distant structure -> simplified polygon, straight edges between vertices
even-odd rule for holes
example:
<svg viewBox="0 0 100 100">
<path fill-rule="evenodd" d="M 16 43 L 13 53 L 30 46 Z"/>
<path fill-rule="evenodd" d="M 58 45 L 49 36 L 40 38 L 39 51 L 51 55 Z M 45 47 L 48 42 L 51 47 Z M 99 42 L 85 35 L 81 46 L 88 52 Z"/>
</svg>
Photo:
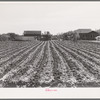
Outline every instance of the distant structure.
<svg viewBox="0 0 100 100">
<path fill-rule="evenodd" d="M 41 36 L 41 31 L 24 31 L 23 35 L 25 36 L 23 37 L 27 37 L 29 39 L 33 39 L 34 38 L 36 40 L 40 40 Z"/>
<path fill-rule="evenodd" d="M 47 32 L 43 32 L 45 33 L 41 35 L 41 39 L 39 40 L 43 41 L 46 41 L 51 40 L 51 35 L 49 31 L 45 31 Z"/>
<path fill-rule="evenodd" d="M 49 31 L 45 31 L 42 35 L 41 31 L 24 31 L 22 39 L 25 40 L 35 40 L 46 41 L 51 40 L 51 35 Z"/>
<path fill-rule="evenodd" d="M 65 33 L 63 33 L 63 40 L 96 40 L 96 37 L 99 36 L 99 33 L 95 31 L 93 31 L 90 29 L 76 29 L 78 30 L 70 31 L 69 31 Z"/>
<path fill-rule="evenodd" d="M 83 40 L 96 40 L 96 37 L 100 35 L 96 32 L 94 31 L 90 31 L 92 32 L 84 33 L 79 33 L 80 39 Z"/>
<path fill-rule="evenodd" d="M 96 40 L 96 37 L 99 36 L 99 33 L 95 31 L 93 31 L 90 29 L 78 29 L 73 32 L 77 33 L 77 35 L 78 35 L 80 40 Z"/>
<path fill-rule="evenodd" d="M 80 34 L 78 33 L 88 33 L 92 31 L 91 29 L 78 29 L 73 32 Z"/>
<path fill-rule="evenodd" d="M 54 35 L 50 38 L 53 40 L 58 40 L 59 36 L 58 35 Z"/>
</svg>

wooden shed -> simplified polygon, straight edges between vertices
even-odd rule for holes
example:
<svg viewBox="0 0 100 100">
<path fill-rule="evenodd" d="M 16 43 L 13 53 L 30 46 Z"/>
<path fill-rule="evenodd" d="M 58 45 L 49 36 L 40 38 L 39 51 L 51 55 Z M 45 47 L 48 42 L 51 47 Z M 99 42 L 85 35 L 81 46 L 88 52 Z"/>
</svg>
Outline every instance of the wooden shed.
<svg viewBox="0 0 100 100">
<path fill-rule="evenodd" d="M 41 31 L 24 31 L 23 35 L 29 38 L 30 37 L 34 37 L 34 39 L 39 40 L 40 40 L 41 36 Z"/>
</svg>

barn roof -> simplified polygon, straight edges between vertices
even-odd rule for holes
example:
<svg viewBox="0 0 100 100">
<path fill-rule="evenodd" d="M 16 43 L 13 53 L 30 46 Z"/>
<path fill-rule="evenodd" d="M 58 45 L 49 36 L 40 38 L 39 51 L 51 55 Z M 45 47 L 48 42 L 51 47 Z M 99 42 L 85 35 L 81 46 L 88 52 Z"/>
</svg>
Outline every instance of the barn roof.
<svg viewBox="0 0 100 100">
<path fill-rule="evenodd" d="M 78 29 L 74 31 L 77 33 L 88 33 L 92 31 L 91 29 Z"/>
<path fill-rule="evenodd" d="M 88 34 L 92 33 L 99 34 L 95 31 L 89 31 L 91 32 L 81 33 L 78 34 Z"/>
<path fill-rule="evenodd" d="M 41 31 L 24 31 L 24 35 L 41 35 Z"/>
</svg>

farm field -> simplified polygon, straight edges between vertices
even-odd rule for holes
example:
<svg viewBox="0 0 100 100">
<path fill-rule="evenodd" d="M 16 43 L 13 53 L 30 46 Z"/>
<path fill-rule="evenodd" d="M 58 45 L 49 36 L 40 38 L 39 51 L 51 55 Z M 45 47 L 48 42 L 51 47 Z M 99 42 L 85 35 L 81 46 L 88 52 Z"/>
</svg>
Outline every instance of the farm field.
<svg viewBox="0 0 100 100">
<path fill-rule="evenodd" d="M 0 87 L 34 87 L 32 88 L 41 87 L 89 87 L 100 87 L 100 45 L 99 43 L 85 42 L 80 42 L 60 41 L 7 41 L 1 41 L 0 44 Z"/>
</svg>

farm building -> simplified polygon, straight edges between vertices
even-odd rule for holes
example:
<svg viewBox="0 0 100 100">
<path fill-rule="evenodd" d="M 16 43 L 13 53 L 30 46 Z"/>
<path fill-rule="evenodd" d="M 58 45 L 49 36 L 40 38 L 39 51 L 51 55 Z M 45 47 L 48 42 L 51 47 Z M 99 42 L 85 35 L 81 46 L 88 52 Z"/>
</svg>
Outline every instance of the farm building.
<svg viewBox="0 0 100 100">
<path fill-rule="evenodd" d="M 93 31 L 90 29 L 78 29 L 74 31 L 74 32 L 78 34 L 80 40 L 95 40 L 98 35 L 99 35 L 98 32 L 94 31 Z"/>
<path fill-rule="evenodd" d="M 43 34 L 42 36 L 41 34 L 41 39 L 42 41 L 46 41 L 51 40 L 51 35 L 47 34 Z"/>
<path fill-rule="evenodd" d="M 96 37 L 99 36 L 99 33 L 91 30 L 92 29 L 77 29 L 79 30 L 71 31 L 67 32 L 63 34 L 63 38 L 64 40 L 68 40 L 75 39 L 75 38 L 81 40 L 96 40 Z"/>
<path fill-rule="evenodd" d="M 32 39 L 31 37 L 34 37 L 34 39 L 39 40 L 40 40 L 41 36 L 41 31 L 24 31 L 24 33 L 23 33 L 26 38 L 27 36 L 29 40 L 29 38 Z"/>
<path fill-rule="evenodd" d="M 51 40 L 52 36 L 49 31 L 45 31 L 44 34 L 41 35 L 41 41 L 46 41 Z"/>
<path fill-rule="evenodd" d="M 94 31 L 90 31 L 92 32 L 84 33 L 79 33 L 80 40 L 96 40 L 96 37 L 100 35 L 96 32 Z"/>
<path fill-rule="evenodd" d="M 17 36 L 15 39 L 15 40 L 20 41 L 30 41 L 35 40 L 34 37 L 24 36 Z"/>
<path fill-rule="evenodd" d="M 92 31 L 91 29 L 78 29 L 73 32 L 80 34 L 78 33 L 88 33 Z"/>
<path fill-rule="evenodd" d="M 58 40 L 59 38 L 59 36 L 58 35 L 54 35 L 50 38 L 53 40 Z"/>
</svg>

